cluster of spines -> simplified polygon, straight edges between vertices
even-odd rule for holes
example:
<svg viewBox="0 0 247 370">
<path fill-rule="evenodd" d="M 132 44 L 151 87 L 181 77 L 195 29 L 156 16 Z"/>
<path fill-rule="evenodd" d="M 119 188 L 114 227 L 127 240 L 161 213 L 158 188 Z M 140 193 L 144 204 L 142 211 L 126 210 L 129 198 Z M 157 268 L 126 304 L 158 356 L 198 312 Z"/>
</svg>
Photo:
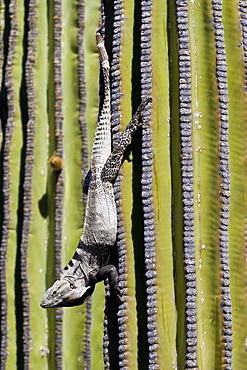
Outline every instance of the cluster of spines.
<svg viewBox="0 0 247 370">
<path fill-rule="evenodd" d="M 14 95 L 13 77 L 12 74 L 16 43 L 16 38 L 18 30 L 16 15 L 17 8 L 15 7 L 16 0 L 11 0 L 9 6 L 10 30 L 8 41 L 8 52 L 4 74 L 4 86 L 6 89 L 6 93 L 8 96 L 7 104 L 8 116 L 3 135 L 3 186 L 2 190 L 3 202 L 3 221 L 2 225 L 0 265 L 1 271 L 0 278 L 1 300 L 1 328 L 0 326 L 1 334 L 1 362 L 4 369 L 6 366 L 8 341 L 7 336 L 7 309 L 8 311 L 7 302 L 6 279 L 6 258 L 9 234 L 10 214 L 10 169 L 9 156 L 12 139 L 12 134 L 14 127 L 15 104 Z"/>
<path fill-rule="evenodd" d="M 220 257 L 222 269 L 222 296 L 221 307 L 223 314 L 223 327 L 222 340 L 224 344 L 223 357 L 224 366 L 228 370 L 232 370 L 232 309 L 230 291 L 229 251 L 228 240 L 229 211 L 230 199 L 230 182 L 229 159 L 229 154 L 228 131 L 229 126 L 228 121 L 228 94 L 227 71 L 226 53 L 224 39 L 224 28 L 222 20 L 222 0 L 213 0 L 212 4 L 213 10 L 213 25 L 215 34 L 216 50 L 216 74 L 218 85 L 219 98 L 220 130 L 220 156 L 219 171 L 221 178 L 221 208 L 220 231 Z"/>
<path fill-rule="evenodd" d="M 242 32 L 242 43 L 244 54 L 245 75 L 245 92 L 247 89 L 247 4 L 245 0 L 240 0 L 239 3 L 240 21 Z"/>
<path fill-rule="evenodd" d="M 128 347 L 126 344 L 126 338 L 127 336 L 125 323 L 127 319 L 127 308 L 125 300 L 126 288 L 126 252 L 125 231 L 123 227 L 120 213 L 121 213 L 120 199 L 121 195 L 121 169 L 114 184 L 114 190 L 117 212 L 117 236 L 118 258 L 119 286 L 121 290 L 123 303 L 119 307 L 117 315 L 118 319 L 119 345 L 118 349 L 119 353 L 119 369 L 125 369 L 126 365 L 126 354 Z M 118 137 L 120 129 L 120 101 L 122 96 L 121 91 L 120 59 L 122 32 L 122 9 L 123 7 L 122 0 L 114 0 L 114 16 L 113 27 L 112 50 L 111 75 L 111 83 L 112 105 L 111 103 L 112 119 L 113 145 L 115 143 Z"/>
<path fill-rule="evenodd" d="M 240 22 L 241 25 L 243 42 L 242 43 L 244 55 L 243 61 L 244 59 L 245 73 L 245 85 L 244 87 L 246 92 L 247 90 L 247 2 L 244 0 L 240 0 L 239 2 Z M 245 238 L 246 242 L 245 244 L 247 247 L 247 216 L 245 219 Z M 246 262 L 247 264 L 247 249 L 245 250 L 246 258 Z M 247 269 L 247 265 L 246 264 L 246 269 Z M 247 278 L 246 281 L 247 283 Z"/>
<path fill-rule="evenodd" d="M 150 106 L 144 110 L 143 115 L 144 124 L 142 132 L 142 174 L 141 179 L 142 191 L 141 195 L 143 208 L 144 251 L 145 257 L 146 281 L 147 319 L 147 337 L 149 353 L 149 370 L 159 369 L 158 360 L 158 354 L 157 349 L 159 345 L 159 340 L 156 319 L 157 308 L 156 289 L 156 263 L 155 236 L 154 217 L 152 201 L 153 171 L 153 157 L 152 140 L 150 130 L 146 125 L 150 121 L 151 115 Z M 140 62 L 141 82 L 141 96 L 151 96 L 152 90 L 152 72 L 151 51 L 152 29 L 152 0 L 141 0 L 141 27 L 140 46 L 141 58 Z"/>
<path fill-rule="evenodd" d="M 92 309 L 92 301 L 91 297 L 87 300 L 86 305 L 86 310 L 85 327 L 84 344 L 83 359 L 84 365 L 84 369 L 87 370 L 91 369 L 91 329 Z"/>
<path fill-rule="evenodd" d="M 244 55 L 244 59 L 243 57 L 245 68 L 245 85 L 244 87 L 246 92 L 247 90 L 247 2 L 243 0 L 240 0 L 239 3 L 240 21 L 242 32 L 242 39 L 243 37 L 242 44 Z M 247 224 L 247 219 L 246 221 L 246 226 Z M 246 229 L 246 234 L 247 234 L 247 230 Z M 246 236 L 247 239 L 247 235 Z"/>
<path fill-rule="evenodd" d="M 29 1 L 28 20 L 29 29 L 28 34 L 28 46 L 27 59 L 25 69 L 26 89 L 27 93 L 28 113 L 28 119 L 26 131 L 26 145 L 24 179 L 23 190 L 24 188 L 23 201 L 23 219 L 22 230 L 21 253 L 21 273 L 22 289 L 23 311 L 23 360 L 25 369 L 29 367 L 30 343 L 30 302 L 28 284 L 29 286 L 27 268 L 28 264 L 27 260 L 28 250 L 28 243 L 30 227 L 30 223 L 32 210 L 32 201 L 31 197 L 32 187 L 32 176 L 34 156 L 33 154 L 34 148 L 35 124 L 35 99 L 33 77 L 33 70 L 35 58 L 35 42 L 37 34 L 36 23 L 32 20 L 36 18 L 36 1 L 34 0 Z"/>
<path fill-rule="evenodd" d="M 1 0 L 0 5 L 0 15 L 1 19 L 0 36 L 0 80 L 2 83 L 2 71 L 4 60 L 4 45 L 3 36 L 4 24 L 4 20 L 2 16 L 4 11 L 3 3 Z M 1 139 L 2 134 L 2 129 L 1 114 L 0 117 L 0 141 L 2 138 Z M 0 105 L 1 107 L 1 102 Z M 1 144 L 1 140 L 0 142 Z"/>
<path fill-rule="evenodd" d="M 109 370 L 110 369 L 110 365 L 109 346 L 109 335 L 108 331 L 109 327 L 109 322 L 108 317 L 109 319 L 109 314 L 110 296 L 109 285 L 106 281 L 105 283 L 105 290 L 106 294 L 105 295 L 105 299 L 106 303 L 104 313 L 104 318 L 103 327 L 104 325 L 103 334 L 103 352 L 104 368 L 105 370 Z"/>
<path fill-rule="evenodd" d="M 186 343 L 187 347 L 186 354 L 186 369 L 197 369 L 196 346 L 197 342 L 196 323 L 196 279 L 195 256 L 194 225 L 194 194 L 193 190 L 194 186 L 193 173 L 192 146 L 192 116 L 191 103 L 192 99 L 191 92 L 191 63 L 189 39 L 188 18 L 188 1 L 176 0 L 176 13 L 178 33 L 179 61 L 179 100 L 181 147 L 182 194 L 184 227 L 184 237 L 183 241 L 184 247 L 184 261 L 186 277 Z"/>
<path fill-rule="evenodd" d="M 62 59 L 61 54 L 62 18 L 62 7 L 61 0 L 55 0 L 54 3 L 54 77 L 55 103 L 55 127 L 56 149 L 56 155 L 63 159 L 63 122 L 62 103 L 63 99 L 62 86 L 62 78 L 61 67 Z M 61 255 L 62 233 L 62 218 L 63 196 L 63 171 L 59 171 L 57 174 L 55 194 L 55 228 L 54 232 L 55 236 L 54 244 L 55 248 L 55 272 L 56 278 L 58 278 L 61 270 Z M 57 369 L 62 369 L 62 325 L 63 317 L 61 308 L 56 308 L 56 330 L 55 345 L 56 365 Z"/>
<path fill-rule="evenodd" d="M 114 144 L 118 137 L 120 129 L 120 108 L 121 90 L 120 86 L 121 82 L 120 67 L 120 50 L 121 42 L 122 20 L 122 0 L 115 0 L 114 4 L 112 46 L 112 54 L 110 74 L 111 78 L 111 124 L 113 136 L 112 139 Z M 114 193 L 116 202 L 118 226 L 117 237 L 117 241 L 119 264 L 119 285 L 123 295 L 123 287 L 125 284 L 125 248 L 124 231 L 121 220 L 120 211 L 120 205 L 121 187 L 120 183 L 121 179 L 121 170 L 115 181 L 114 186 Z M 118 311 L 119 350 L 119 368 L 123 368 L 125 365 L 126 347 L 121 344 L 125 341 L 125 327 L 121 322 L 126 320 L 126 310 L 121 309 L 121 306 Z M 103 340 L 104 362 L 106 370 L 110 366 L 109 343 L 108 327 L 109 323 L 108 316 L 108 306 L 106 306 L 104 321 L 104 336 Z M 109 292 L 109 288 L 107 285 L 106 290 L 106 303 L 110 303 Z M 102 21 L 105 20 L 104 6 L 102 4 Z M 104 26 L 101 31 L 105 31 Z"/>
<path fill-rule="evenodd" d="M 84 179 L 88 171 L 88 147 L 87 132 L 87 128 L 85 116 L 86 108 L 86 96 L 85 92 L 86 88 L 85 78 L 84 63 L 84 51 L 83 47 L 84 27 L 85 23 L 84 14 L 84 0 L 79 0 L 78 5 L 78 33 L 77 37 L 78 53 L 78 66 L 79 88 L 79 122 L 81 134 L 82 146 L 81 154 L 82 172 L 82 179 Z M 83 197 L 84 209 L 85 209 L 86 200 L 86 196 Z"/>
</svg>

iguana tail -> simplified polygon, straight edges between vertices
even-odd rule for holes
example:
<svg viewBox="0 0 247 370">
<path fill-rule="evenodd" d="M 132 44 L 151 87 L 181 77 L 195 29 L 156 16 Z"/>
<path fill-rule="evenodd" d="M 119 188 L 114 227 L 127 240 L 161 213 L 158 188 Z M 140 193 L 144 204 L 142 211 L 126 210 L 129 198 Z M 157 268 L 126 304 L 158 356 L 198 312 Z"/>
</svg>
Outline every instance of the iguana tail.
<svg viewBox="0 0 247 370">
<path fill-rule="evenodd" d="M 110 96 L 110 86 L 109 73 L 110 69 L 109 60 L 102 36 L 98 31 L 96 34 L 96 41 L 100 57 L 100 60 L 103 74 L 104 82 L 104 99 L 102 108 L 97 126 L 97 129 L 95 134 L 93 146 L 92 150 L 91 169 L 96 165 L 99 168 L 102 163 L 102 167 L 111 152 L 111 119 Z"/>
</svg>

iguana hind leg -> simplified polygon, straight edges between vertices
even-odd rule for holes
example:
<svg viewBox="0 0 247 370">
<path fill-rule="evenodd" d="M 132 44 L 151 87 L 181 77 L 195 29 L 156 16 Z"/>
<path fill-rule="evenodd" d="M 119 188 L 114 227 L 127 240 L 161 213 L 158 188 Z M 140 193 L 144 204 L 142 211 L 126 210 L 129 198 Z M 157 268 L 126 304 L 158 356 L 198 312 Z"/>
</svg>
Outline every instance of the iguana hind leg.
<svg viewBox="0 0 247 370">
<path fill-rule="evenodd" d="M 151 97 L 143 99 L 136 112 L 129 123 L 119 137 L 116 144 L 113 147 L 112 152 L 108 158 L 102 170 L 101 176 L 102 182 L 114 182 L 114 181 L 121 166 L 122 162 L 123 155 L 131 138 L 133 133 L 141 126 L 143 122 L 142 117 L 142 112 L 146 105 L 151 101 Z"/>
<path fill-rule="evenodd" d="M 120 290 L 118 286 L 118 274 L 117 270 L 115 266 L 111 264 L 110 264 L 103 267 L 94 275 L 89 277 L 89 284 L 94 285 L 99 282 L 108 279 L 110 287 L 110 288 L 115 294 L 121 302 L 121 297 Z"/>
<path fill-rule="evenodd" d="M 83 187 L 83 192 L 86 196 L 88 194 L 89 184 L 90 186 L 91 174 L 91 170 L 89 170 L 84 180 Z"/>
</svg>

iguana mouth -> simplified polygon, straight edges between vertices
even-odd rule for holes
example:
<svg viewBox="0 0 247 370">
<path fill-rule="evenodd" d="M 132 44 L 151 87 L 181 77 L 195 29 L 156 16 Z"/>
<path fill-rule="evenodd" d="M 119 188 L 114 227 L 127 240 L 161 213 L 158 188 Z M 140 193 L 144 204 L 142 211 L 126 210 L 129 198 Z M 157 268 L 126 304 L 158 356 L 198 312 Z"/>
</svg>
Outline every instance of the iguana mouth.
<svg viewBox="0 0 247 370">
<path fill-rule="evenodd" d="M 62 298 L 56 303 L 51 303 L 51 300 L 46 301 L 45 299 L 41 301 L 40 306 L 43 308 L 63 307 L 67 307 L 76 306 L 83 304 L 92 294 L 94 290 L 94 286 L 90 286 L 86 287 L 86 290 L 81 297 L 77 298 L 74 299 L 70 297 L 66 298 Z"/>
<path fill-rule="evenodd" d="M 85 293 L 80 297 L 76 299 L 66 298 L 62 300 L 62 301 L 52 307 L 66 307 L 77 306 L 83 304 L 92 294 L 94 290 L 94 286 L 87 286 L 86 289 Z"/>
</svg>

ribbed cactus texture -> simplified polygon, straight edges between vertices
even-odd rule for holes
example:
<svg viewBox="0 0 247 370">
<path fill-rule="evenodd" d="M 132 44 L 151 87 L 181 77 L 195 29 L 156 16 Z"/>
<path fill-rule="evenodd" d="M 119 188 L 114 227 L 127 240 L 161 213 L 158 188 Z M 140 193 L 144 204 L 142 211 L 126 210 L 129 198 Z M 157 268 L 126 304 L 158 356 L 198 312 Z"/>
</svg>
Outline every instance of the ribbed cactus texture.
<svg viewBox="0 0 247 370">
<path fill-rule="evenodd" d="M 246 165 L 247 143 L 246 111 L 247 1 L 209 0 L 205 1 L 115 0 L 102 2 L 89 0 L 53 0 L 46 2 L 39 0 L 0 0 L 0 34 L 1 124 L 0 199 L 2 212 L 0 217 L 1 369 L 180 369 L 222 369 L 245 370 L 247 361 L 247 329 L 246 262 L 247 198 Z M 112 131 L 112 141 L 117 140 L 119 133 L 128 123 L 143 96 L 152 96 L 152 106 L 143 112 L 144 125 L 133 137 L 114 187 L 118 219 L 118 236 L 112 259 L 119 271 L 119 287 L 122 293 L 122 302 L 115 301 L 110 295 L 107 282 L 98 284 L 92 297 L 86 304 L 76 307 L 43 310 L 39 305 L 42 296 L 72 256 L 82 231 L 85 197 L 82 192 L 83 179 L 86 175 L 103 89 L 94 32 L 101 26 L 110 60 Z"/>
</svg>

